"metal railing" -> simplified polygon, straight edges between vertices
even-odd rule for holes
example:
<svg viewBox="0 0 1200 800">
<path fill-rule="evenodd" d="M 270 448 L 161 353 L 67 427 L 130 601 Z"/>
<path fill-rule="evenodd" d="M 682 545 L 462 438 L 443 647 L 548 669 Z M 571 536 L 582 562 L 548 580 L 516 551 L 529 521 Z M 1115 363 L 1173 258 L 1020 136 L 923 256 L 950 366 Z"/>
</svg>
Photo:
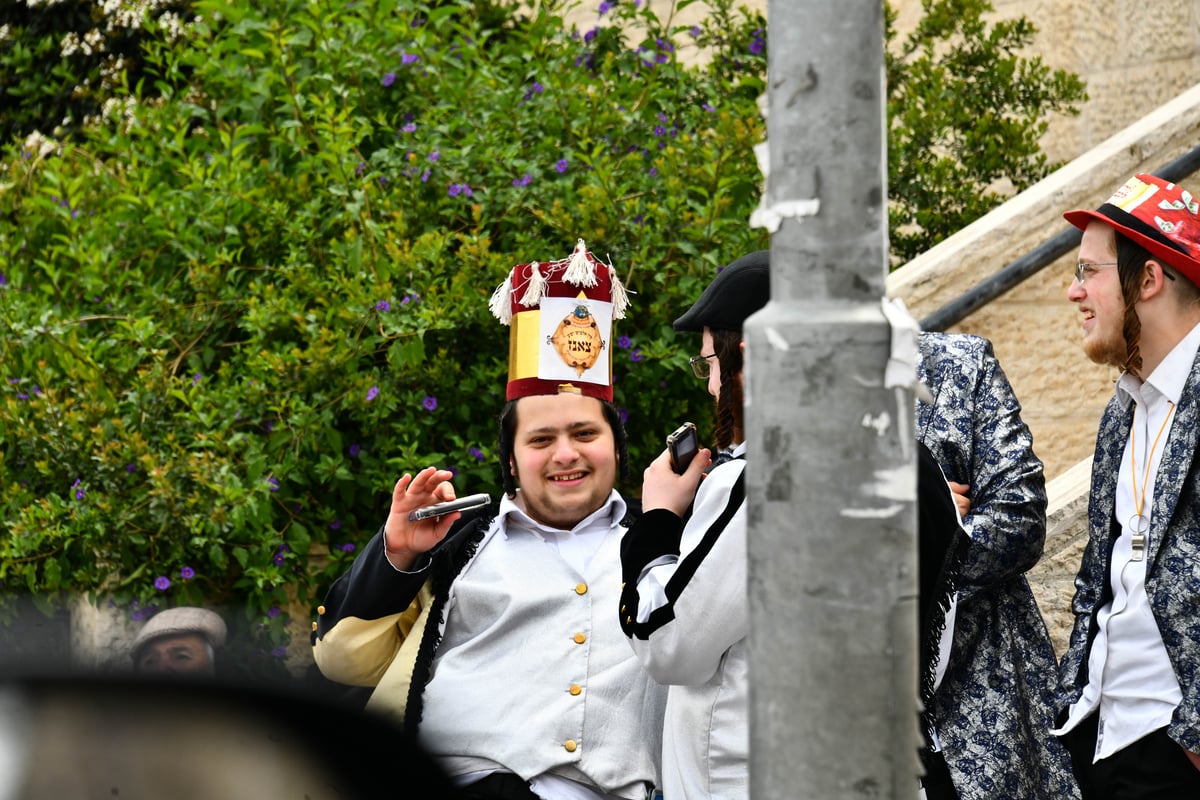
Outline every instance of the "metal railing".
<svg viewBox="0 0 1200 800">
<path fill-rule="evenodd" d="M 1078 246 L 1082 236 L 1082 232 L 1072 226 L 1031 250 L 921 320 L 922 329 L 928 331 L 943 331 L 1026 280 Z M 1200 145 L 1150 173 L 1171 182 L 1178 182 L 1200 170 Z"/>
</svg>

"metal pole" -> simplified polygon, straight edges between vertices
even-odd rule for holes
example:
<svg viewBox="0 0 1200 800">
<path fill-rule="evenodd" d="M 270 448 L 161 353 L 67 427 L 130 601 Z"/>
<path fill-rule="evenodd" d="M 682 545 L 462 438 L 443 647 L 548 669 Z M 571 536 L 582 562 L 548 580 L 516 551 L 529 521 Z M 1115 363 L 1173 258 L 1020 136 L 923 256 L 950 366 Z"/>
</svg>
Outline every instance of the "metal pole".
<svg viewBox="0 0 1200 800">
<path fill-rule="evenodd" d="M 751 796 L 756 800 L 917 797 L 916 554 L 914 399 L 911 390 L 884 387 L 892 332 L 881 310 L 887 264 L 886 155 L 882 4 L 877 0 L 768 0 L 769 50 L 767 215 L 782 221 L 771 240 L 772 301 L 746 323 L 750 509 L 749 560 L 751 707 Z"/>
</svg>

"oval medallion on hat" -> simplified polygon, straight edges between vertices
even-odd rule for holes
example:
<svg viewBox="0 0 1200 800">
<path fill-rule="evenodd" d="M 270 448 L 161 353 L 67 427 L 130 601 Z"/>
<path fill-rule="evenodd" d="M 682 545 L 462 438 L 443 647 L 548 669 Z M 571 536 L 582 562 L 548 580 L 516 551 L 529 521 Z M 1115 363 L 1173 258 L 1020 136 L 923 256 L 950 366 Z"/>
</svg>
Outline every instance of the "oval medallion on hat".
<svg viewBox="0 0 1200 800">
<path fill-rule="evenodd" d="M 585 371 L 594 367 L 605 344 L 596 321 L 586 305 L 580 303 L 568 316 L 564 317 L 550 338 L 550 342 L 562 361 L 577 371 L 577 377 L 581 377 Z"/>
</svg>

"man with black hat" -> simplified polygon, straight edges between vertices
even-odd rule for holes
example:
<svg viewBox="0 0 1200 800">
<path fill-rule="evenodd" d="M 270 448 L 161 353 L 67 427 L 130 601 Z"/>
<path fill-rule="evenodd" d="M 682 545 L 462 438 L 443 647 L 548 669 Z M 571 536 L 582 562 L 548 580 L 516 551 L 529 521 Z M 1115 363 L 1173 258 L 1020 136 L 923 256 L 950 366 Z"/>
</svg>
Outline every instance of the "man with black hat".
<svg viewBox="0 0 1200 800">
<path fill-rule="evenodd" d="M 411 511 L 455 496 L 450 472 L 429 467 L 396 482 L 387 521 L 344 576 L 332 586 L 314 624 L 314 657 L 323 673 L 336 682 L 375 687 L 367 707 L 396 715 L 468 797 L 561 800 L 642 800 L 657 783 L 664 693 L 639 666 L 613 615 L 620 590 L 619 544 L 632 513 L 613 485 L 627 460 L 624 433 L 611 393 L 612 321 L 624 315 L 625 295 L 612 267 L 595 260 L 581 240 L 571 258 L 517 265 L 492 297 L 491 311 L 511 328 L 507 403 L 500 417 L 500 452 L 505 496 L 485 510 L 410 521 Z"/>
<path fill-rule="evenodd" d="M 1138 173 L 1097 209 L 1066 212 L 1065 219 L 1084 231 L 1068 296 L 1082 314 L 1083 348 L 1091 360 L 1123 370 L 1098 429 L 1089 506 L 1089 538 L 1075 583 L 1075 627 L 1060 666 L 1060 734 L 1069 748 L 1085 800 L 1200 797 L 1200 466 L 1196 459 L 1200 428 L 1200 204 L 1186 189 L 1151 175 Z"/>
<path fill-rule="evenodd" d="M 663 738 L 663 785 L 665 797 L 738 799 L 749 797 L 748 669 L 746 643 L 749 627 L 747 584 L 744 405 L 742 323 L 769 300 L 769 253 L 759 250 L 725 266 L 673 328 L 701 334 L 700 354 L 691 359 L 692 369 L 716 401 L 718 464 L 712 467 L 708 449 L 701 449 L 682 474 L 676 474 L 666 451 L 645 469 L 642 496 L 644 514 L 626 534 L 621 551 L 624 589 L 619 610 L 621 624 L 641 662 L 659 684 L 670 685 Z"/>
</svg>

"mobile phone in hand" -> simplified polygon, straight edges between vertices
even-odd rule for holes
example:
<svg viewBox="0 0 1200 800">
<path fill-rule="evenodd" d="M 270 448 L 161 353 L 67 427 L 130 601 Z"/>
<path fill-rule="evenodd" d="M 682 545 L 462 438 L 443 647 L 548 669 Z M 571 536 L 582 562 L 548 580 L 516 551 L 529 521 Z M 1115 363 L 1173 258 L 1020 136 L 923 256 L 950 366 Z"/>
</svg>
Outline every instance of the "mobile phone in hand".
<svg viewBox="0 0 1200 800">
<path fill-rule="evenodd" d="M 490 496 L 484 492 L 419 508 L 409 513 L 408 520 L 414 522 L 445 515 L 453 512 L 467 510 L 487 505 L 490 501 Z"/>
<path fill-rule="evenodd" d="M 684 473 L 688 466 L 699 450 L 699 443 L 695 425 L 690 422 L 686 422 L 667 437 L 666 442 L 672 469 L 678 474 Z"/>
</svg>

